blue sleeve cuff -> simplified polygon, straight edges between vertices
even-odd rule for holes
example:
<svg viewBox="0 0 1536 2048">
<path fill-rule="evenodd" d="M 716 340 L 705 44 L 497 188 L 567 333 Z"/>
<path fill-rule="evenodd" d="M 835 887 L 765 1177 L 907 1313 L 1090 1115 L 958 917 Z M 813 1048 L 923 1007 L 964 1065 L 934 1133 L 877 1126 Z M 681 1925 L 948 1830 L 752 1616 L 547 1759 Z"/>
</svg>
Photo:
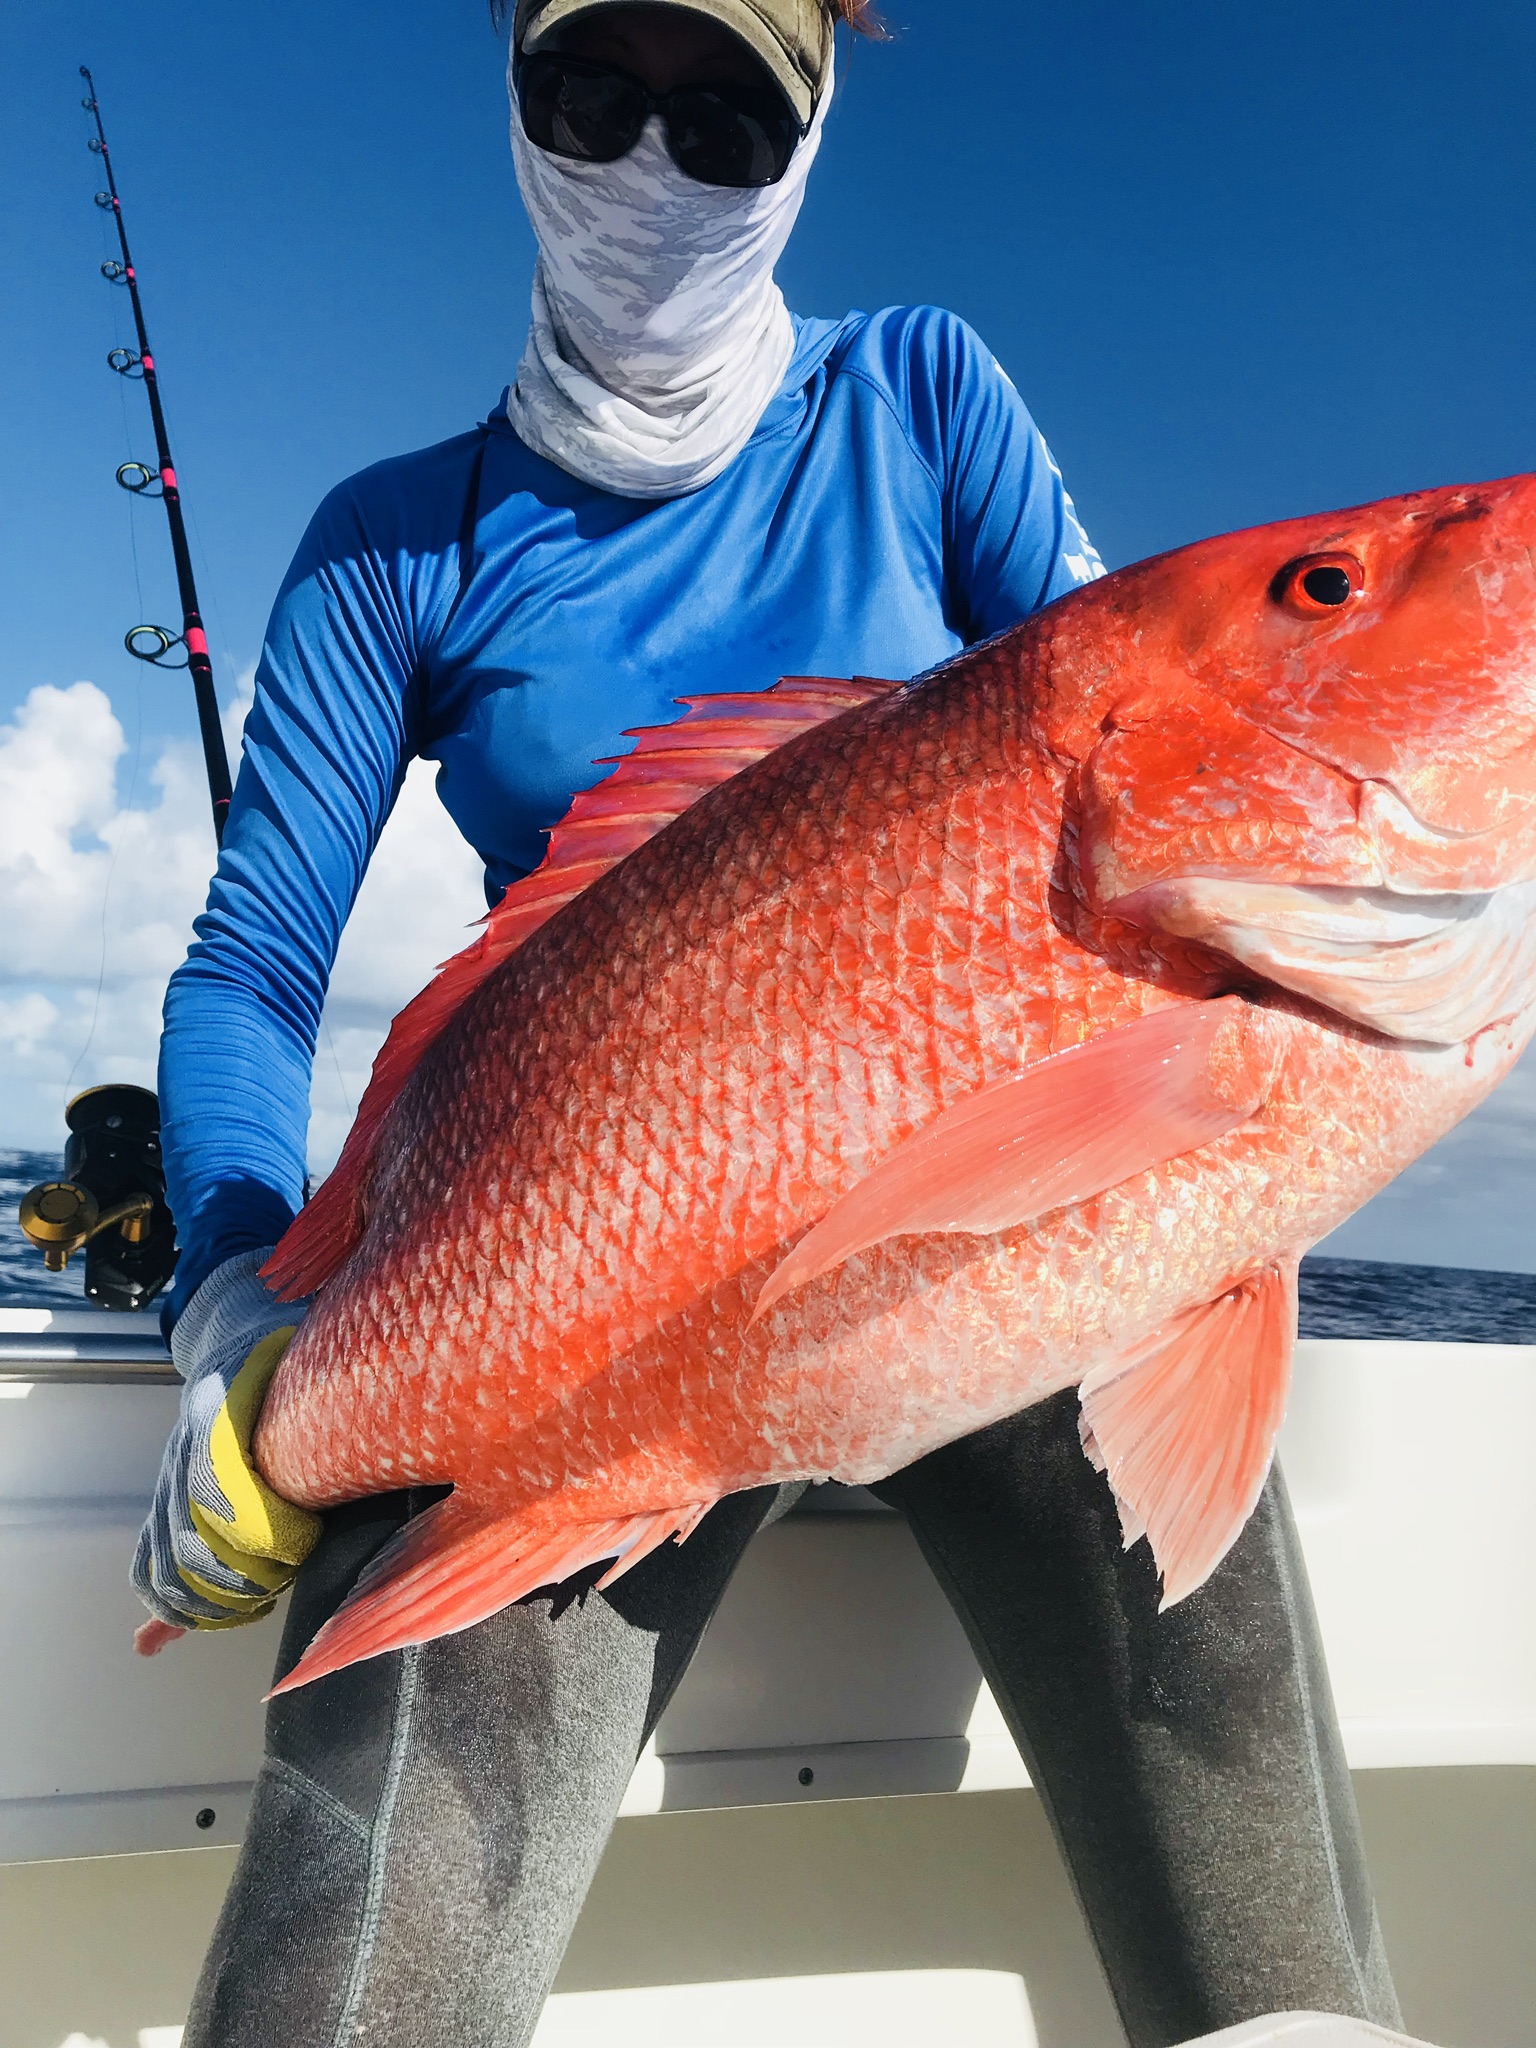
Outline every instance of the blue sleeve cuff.
<svg viewBox="0 0 1536 2048">
<path fill-rule="evenodd" d="M 275 1244 L 293 1220 L 294 1210 L 283 1196 L 257 1179 L 236 1173 L 210 1188 L 194 1222 L 190 1218 L 187 1237 L 192 1249 L 184 1252 L 177 1265 L 173 1287 L 161 1309 L 161 1326 L 167 1337 L 188 1301 L 211 1271 L 237 1253 Z"/>
</svg>

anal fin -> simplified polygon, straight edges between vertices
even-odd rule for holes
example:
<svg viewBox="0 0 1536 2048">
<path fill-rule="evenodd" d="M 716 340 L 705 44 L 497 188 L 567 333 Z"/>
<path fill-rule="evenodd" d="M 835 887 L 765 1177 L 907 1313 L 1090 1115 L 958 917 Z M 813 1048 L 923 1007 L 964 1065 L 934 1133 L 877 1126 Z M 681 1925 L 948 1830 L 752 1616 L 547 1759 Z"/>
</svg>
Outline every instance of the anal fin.
<svg viewBox="0 0 1536 2048">
<path fill-rule="evenodd" d="M 272 1698 L 365 1659 L 467 1629 L 543 1586 L 557 1584 L 605 1558 L 615 1562 L 599 1583 L 606 1587 L 670 1537 L 686 1538 L 712 1503 L 708 1501 L 606 1518 L 573 1521 L 559 1500 L 538 1502 L 509 1512 L 479 1507 L 454 1494 L 409 1523 L 366 1569 L 349 1597 L 312 1640 L 296 1666 L 272 1689 Z"/>
<path fill-rule="evenodd" d="M 1296 1260 L 1270 1265 L 1209 1303 L 1176 1316 L 1128 1356 L 1088 1376 L 1079 1388 L 1084 1451 L 1107 1476 L 1115 1495 L 1127 1545 L 1145 1532 L 1163 1580 L 1162 1609 L 1197 1591 L 1235 1542 L 1257 1501 L 1269 1469 L 1286 1402 L 1297 1325 Z"/>
</svg>

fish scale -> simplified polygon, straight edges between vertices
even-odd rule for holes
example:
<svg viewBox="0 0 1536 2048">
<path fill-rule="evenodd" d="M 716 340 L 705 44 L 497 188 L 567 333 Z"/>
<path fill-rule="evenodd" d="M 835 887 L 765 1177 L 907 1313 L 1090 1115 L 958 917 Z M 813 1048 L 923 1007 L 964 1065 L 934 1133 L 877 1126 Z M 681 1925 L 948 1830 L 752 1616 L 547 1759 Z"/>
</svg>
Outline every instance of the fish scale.
<svg viewBox="0 0 1536 2048">
<path fill-rule="evenodd" d="M 520 1099 L 521 1021 L 545 967 L 541 952 L 559 947 L 577 1040 L 560 1067 L 579 1109 L 553 1125 L 553 1143 L 533 1118 L 517 1116 L 508 1127 L 524 1156 L 498 1160 L 499 1213 L 469 1217 L 445 1245 L 428 1239 L 428 1257 L 453 1256 L 483 1228 L 495 1233 L 520 1181 L 538 1186 L 538 1208 L 522 1219 L 520 1269 L 530 1282 L 540 1263 L 584 1272 L 590 1317 L 595 1274 L 627 1293 L 637 1273 L 632 1175 L 660 1188 L 689 1186 L 694 1158 L 717 1161 L 716 1200 L 756 1242 L 772 1247 L 793 1230 L 796 1216 L 771 1199 L 774 1167 L 812 1185 L 839 1163 L 818 1145 L 799 1162 L 752 1110 L 764 1090 L 796 1098 L 790 1118 L 812 1142 L 862 1130 L 851 1169 L 891 1144 L 889 1043 L 898 1036 L 910 1078 L 901 1092 L 909 1129 L 981 1076 L 944 1058 L 942 1006 L 937 1006 L 935 1041 L 921 1051 L 902 1033 L 893 922 L 882 909 L 897 891 L 884 863 L 855 840 L 853 882 L 836 890 L 842 940 L 825 953 L 799 948 L 800 974 L 779 976 L 772 1019 L 752 1003 L 734 1048 L 732 991 L 750 991 L 794 940 L 762 893 L 789 872 L 780 841 L 794 790 L 775 786 L 753 809 L 767 821 L 766 843 L 736 823 L 723 864 L 711 833 L 695 830 L 693 850 L 651 842 L 611 878 L 625 923 L 648 934 L 639 976 L 652 1017 L 689 1017 L 696 1040 L 727 1050 L 719 1068 L 680 1067 L 669 1037 L 643 1016 L 639 1046 L 623 1041 L 622 1076 L 614 1073 L 610 1027 L 626 1028 L 627 974 L 613 971 L 602 885 L 530 941 L 458 1022 L 397 1144 L 413 1170 L 393 1185 L 405 1208 L 376 1222 L 385 1240 L 411 1232 L 418 1180 L 437 1210 L 453 1188 L 455 1132 L 445 1112 L 487 1069 L 504 1076 Z M 847 819 L 886 817 L 886 802 L 865 793 L 890 781 L 879 728 L 848 745 L 839 775 L 815 757 L 800 767 L 845 804 Z M 562 1312 L 545 1321 L 531 1283 L 524 1325 L 505 1334 L 545 1389 L 586 1370 L 586 1349 L 572 1351 Z M 686 1298 L 708 1282 L 711 1256 L 691 1228 L 649 1241 L 683 1266 L 671 1290 Z M 978 817 L 970 871 L 955 893 L 968 908 L 978 872 L 1006 867 L 1007 838 Z M 555 1214 L 566 1192 L 583 1202 L 590 1228 L 566 1236 Z M 471 1301 L 481 1293 L 472 1265 L 446 1277 L 448 1294 Z M 727 929 L 725 991 L 710 986 L 720 924 Z M 360 1309 L 348 1339 L 377 1355 L 378 1343 Z M 818 854 L 826 837 L 814 811 L 800 828 Z M 965 1031 L 971 1010 L 959 980 L 954 1030 Z M 1029 1054 L 1019 1035 L 993 1058 Z M 951 946 L 951 973 L 962 977 L 966 954 Z M 817 1114 L 818 1097 L 831 1093 L 838 1114 Z M 411 1475 L 420 1482 L 448 1476 L 434 1465 Z M 605 1178 L 616 1183 L 617 1202 L 601 1200 Z"/>
<path fill-rule="evenodd" d="M 479 939 L 398 1019 L 341 1162 L 268 1268 L 283 1291 L 320 1290 L 268 1392 L 254 1449 L 269 1484 L 310 1508 L 410 1483 L 451 1483 L 453 1496 L 407 1528 L 285 1683 L 463 1625 L 590 1562 L 622 1569 L 733 1489 L 797 1477 L 873 1481 L 929 1450 L 1070 1385 L 1128 1528 L 1148 1531 L 1170 1601 L 1192 1591 L 1235 1538 L 1262 1482 L 1284 1403 L 1298 1258 L 1493 1087 L 1532 1032 L 1531 989 L 1510 1009 L 1499 929 L 1467 950 L 1469 1034 L 1445 1045 L 1394 1036 L 1397 967 L 1369 932 L 1285 976 L 1307 937 L 1268 935 L 1276 901 L 1331 933 L 1379 867 L 1361 762 L 1456 791 L 1457 817 L 1420 830 L 1440 889 L 1457 855 L 1515 885 L 1531 863 L 1508 763 L 1536 739 L 1536 484 L 1521 478 L 1223 537 L 1111 576 L 910 687 L 795 679 L 760 698 L 699 699 L 576 803 L 539 873 L 510 891 Z M 1297 563 L 1349 549 L 1350 608 L 1313 617 Z M 1500 574 L 1502 610 L 1467 596 L 1469 564 Z"/>
</svg>

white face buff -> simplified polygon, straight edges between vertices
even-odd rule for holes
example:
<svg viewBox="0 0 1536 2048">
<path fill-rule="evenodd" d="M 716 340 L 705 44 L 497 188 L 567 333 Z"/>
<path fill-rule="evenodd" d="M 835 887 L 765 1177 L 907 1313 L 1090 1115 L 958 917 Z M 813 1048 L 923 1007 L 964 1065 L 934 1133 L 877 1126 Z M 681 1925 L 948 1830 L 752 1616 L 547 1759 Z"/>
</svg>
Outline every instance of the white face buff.
<svg viewBox="0 0 1536 2048">
<path fill-rule="evenodd" d="M 717 477 L 744 446 L 783 380 L 793 349 L 793 327 L 772 273 L 797 217 L 831 97 L 831 72 L 811 124 L 778 184 L 748 189 L 709 186 L 688 178 L 670 159 L 658 117 L 651 117 L 633 151 L 611 163 L 584 163 L 542 152 L 525 135 L 514 96 L 511 135 L 517 181 L 540 248 L 533 285 L 531 328 L 507 404 L 511 423 L 524 443 L 580 479 L 615 494 L 659 500 L 694 492 Z"/>
</svg>

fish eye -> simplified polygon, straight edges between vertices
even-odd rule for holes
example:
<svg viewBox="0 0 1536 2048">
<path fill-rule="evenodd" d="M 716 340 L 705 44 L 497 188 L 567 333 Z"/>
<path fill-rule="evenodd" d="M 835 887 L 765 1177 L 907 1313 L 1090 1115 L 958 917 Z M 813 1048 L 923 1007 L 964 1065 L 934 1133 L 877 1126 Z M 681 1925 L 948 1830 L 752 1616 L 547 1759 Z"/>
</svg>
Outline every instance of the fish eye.
<svg viewBox="0 0 1536 2048">
<path fill-rule="evenodd" d="M 1351 593 L 1352 587 L 1348 571 L 1336 565 L 1320 565 L 1305 572 L 1300 579 L 1301 588 L 1307 597 L 1320 604 L 1331 606 L 1343 604 Z"/>
<path fill-rule="evenodd" d="M 1363 589 L 1364 577 L 1362 566 L 1354 556 L 1341 553 L 1320 553 L 1299 558 L 1286 565 L 1275 578 L 1271 588 L 1271 597 L 1294 615 L 1315 619 L 1336 611 Z"/>
</svg>

